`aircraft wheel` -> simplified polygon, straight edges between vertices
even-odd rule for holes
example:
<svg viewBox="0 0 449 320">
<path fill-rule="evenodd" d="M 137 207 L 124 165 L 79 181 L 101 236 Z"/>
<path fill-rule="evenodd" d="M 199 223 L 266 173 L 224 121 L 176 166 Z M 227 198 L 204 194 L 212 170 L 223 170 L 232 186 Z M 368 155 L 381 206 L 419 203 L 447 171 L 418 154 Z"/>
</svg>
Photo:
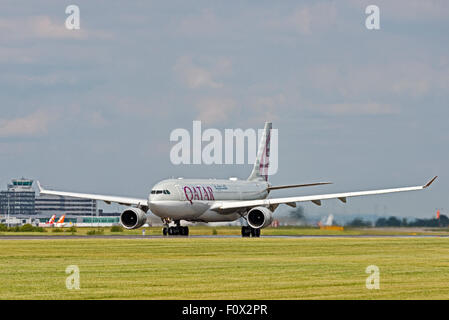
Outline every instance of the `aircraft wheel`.
<svg viewBox="0 0 449 320">
<path fill-rule="evenodd" d="M 251 231 L 250 227 L 244 226 L 243 225 L 241 231 L 242 237 L 250 237 Z"/>
<path fill-rule="evenodd" d="M 187 236 L 189 235 L 189 231 L 188 227 L 177 226 L 175 227 L 164 227 L 163 230 L 163 235 L 166 236 L 166 235 L 173 236 L 179 235 L 183 236 Z"/>
<path fill-rule="evenodd" d="M 252 237 L 260 237 L 260 229 L 256 229 L 256 228 L 249 227 L 250 231 L 251 238 Z"/>
<path fill-rule="evenodd" d="M 252 228 L 251 227 L 250 232 L 251 237 L 256 237 L 256 229 Z"/>
</svg>

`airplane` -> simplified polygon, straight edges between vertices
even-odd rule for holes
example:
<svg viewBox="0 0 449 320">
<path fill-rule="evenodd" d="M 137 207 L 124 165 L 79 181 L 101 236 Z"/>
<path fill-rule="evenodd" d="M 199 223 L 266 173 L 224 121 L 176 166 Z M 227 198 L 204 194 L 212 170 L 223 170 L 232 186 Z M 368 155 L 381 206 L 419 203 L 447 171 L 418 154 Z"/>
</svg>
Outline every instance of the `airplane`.
<svg viewBox="0 0 449 320">
<path fill-rule="evenodd" d="M 334 217 L 333 214 L 331 214 L 327 217 L 325 217 L 318 222 L 318 226 L 320 227 L 325 226 L 331 226 L 333 225 L 333 221 Z"/>
<path fill-rule="evenodd" d="M 270 225 L 273 220 L 273 214 L 279 205 L 284 204 L 295 208 L 297 202 L 311 202 L 320 206 L 322 200 L 337 199 L 344 203 L 351 197 L 392 193 L 427 189 L 437 177 L 432 178 L 426 185 L 376 190 L 274 198 L 267 198 L 271 191 L 282 189 L 315 186 L 327 184 L 331 182 L 320 182 L 304 184 L 273 186 L 268 182 L 268 173 L 270 152 L 271 122 L 266 122 L 255 162 L 251 173 L 246 180 L 239 180 L 235 178 L 225 179 L 166 179 L 155 184 L 147 199 L 47 190 L 42 187 L 37 180 L 37 184 L 41 194 L 55 195 L 100 200 L 109 204 L 113 202 L 128 206 L 121 214 L 120 221 L 125 229 L 135 229 L 144 225 L 147 221 L 147 212 L 149 211 L 160 218 L 164 224 L 162 232 L 164 236 L 180 235 L 188 237 L 189 231 L 188 226 L 182 226 L 180 221 L 197 222 L 229 222 L 243 218 L 245 222 L 241 229 L 241 237 L 260 237 L 260 230 Z"/>
<path fill-rule="evenodd" d="M 54 227 L 62 227 L 66 226 L 66 223 L 64 222 L 65 218 L 66 215 L 64 213 L 59 219 L 58 221 L 54 223 Z"/>
<path fill-rule="evenodd" d="M 39 226 L 42 227 L 51 227 L 53 226 L 55 221 L 56 215 L 52 215 L 50 219 L 47 222 L 43 223 L 39 223 Z"/>
</svg>

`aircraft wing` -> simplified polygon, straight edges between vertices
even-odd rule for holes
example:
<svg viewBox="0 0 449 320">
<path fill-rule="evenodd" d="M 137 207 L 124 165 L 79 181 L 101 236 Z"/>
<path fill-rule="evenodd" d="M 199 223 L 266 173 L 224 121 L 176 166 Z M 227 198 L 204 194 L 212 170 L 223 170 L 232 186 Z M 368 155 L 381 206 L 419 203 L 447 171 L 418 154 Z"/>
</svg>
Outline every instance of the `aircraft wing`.
<svg viewBox="0 0 449 320">
<path fill-rule="evenodd" d="M 270 186 L 266 189 L 269 190 L 276 190 L 290 188 L 306 187 L 313 186 L 324 185 L 328 184 L 332 184 L 332 182 L 319 182 L 317 183 L 300 184 L 290 185 L 272 186 Z"/>
<path fill-rule="evenodd" d="M 42 194 L 71 197 L 88 199 L 99 200 L 103 201 L 109 204 L 113 202 L 123 205 L 137 205 L 148 206 L 148 199 L 143 199 L 133 198 L 113 196 L 93 194 L 75 193 L 71 192 L 57 191 L 47 190 L 43 188 L 37 180 L 37 185 L 41 194 Z"/>
<path fill-rule="evenodd" d="M 385 194 L 390 193 L 410 191 L 421 190 L 430 186 L 437 177 L 437 175 L 426 184 L 419 186 L 397 188 L 376 190 L 339 193 L 303 196 L 279 198 L 255 200 L 235 201 L 218 201 L 210 208 L 213 210 L 220 210 L 244 208 L 249 208 L 259 206 L 267 206 L 279 204 L 289 204 L 297 202 L 303 202 L 310 201 L 318 205 L 321 205 L 321 200 L 334 199 L 338 199 L 343 202 L 346 202 L 346 198 L 351 197 L 369 195 Z"/>
</svg>

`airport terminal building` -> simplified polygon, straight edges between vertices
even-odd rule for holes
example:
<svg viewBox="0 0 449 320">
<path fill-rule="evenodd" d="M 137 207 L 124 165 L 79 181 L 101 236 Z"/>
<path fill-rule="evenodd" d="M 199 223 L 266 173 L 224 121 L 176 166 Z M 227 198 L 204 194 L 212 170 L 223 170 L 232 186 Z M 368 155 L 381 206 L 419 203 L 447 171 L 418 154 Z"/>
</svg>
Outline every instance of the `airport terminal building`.
<svg viewBox="0 0 449 320">
<path fill-rule="evenodd" d="M 46 195 L 39 195 L 38 197 L 32 187 L 33 180 L 23 178 L 21 179 L 13 179 L 11 183 L 7 185 L 7 190 L 0 192 L 0 215 L 19 216 L 41 216 L 46 217 L 55 214 L 59 215 L 64 214 L 68 216 L 97 216 L 97 200 L 83 199 L 69 197 Z"/>
<path fill-rule="evenodd" d="M 97 215 L 97 204 L 96 200 L 75 198 L 59 196 L 47 195 L 42 195 L 35 198 L 35 213 L 39 215 L 46 215 L 50 216 L 53 214 L 63 213 L 67 215 L 86 216 L 93 216 Z"/>
</svg>

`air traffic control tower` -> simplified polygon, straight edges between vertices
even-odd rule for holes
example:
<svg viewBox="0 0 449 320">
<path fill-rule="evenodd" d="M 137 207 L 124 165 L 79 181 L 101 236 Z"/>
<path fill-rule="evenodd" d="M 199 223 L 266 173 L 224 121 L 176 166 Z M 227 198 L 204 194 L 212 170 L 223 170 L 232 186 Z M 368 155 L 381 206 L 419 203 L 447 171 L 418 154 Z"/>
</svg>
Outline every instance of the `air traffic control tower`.
<svg viewBox="0 0 449 320">
<path fill-rule="evenodd" d="M 6 215 L 8 214 L 13 216 L 18 215 L 25 215 L 29 216 L 35 214 L 35 192 L 32 188 L 33 180 L 23 178 L 21 179 L 13 179 L 11 183 L 7 185 L 7 191 L 0 191 L 0 215 Z"/>
</svg>

